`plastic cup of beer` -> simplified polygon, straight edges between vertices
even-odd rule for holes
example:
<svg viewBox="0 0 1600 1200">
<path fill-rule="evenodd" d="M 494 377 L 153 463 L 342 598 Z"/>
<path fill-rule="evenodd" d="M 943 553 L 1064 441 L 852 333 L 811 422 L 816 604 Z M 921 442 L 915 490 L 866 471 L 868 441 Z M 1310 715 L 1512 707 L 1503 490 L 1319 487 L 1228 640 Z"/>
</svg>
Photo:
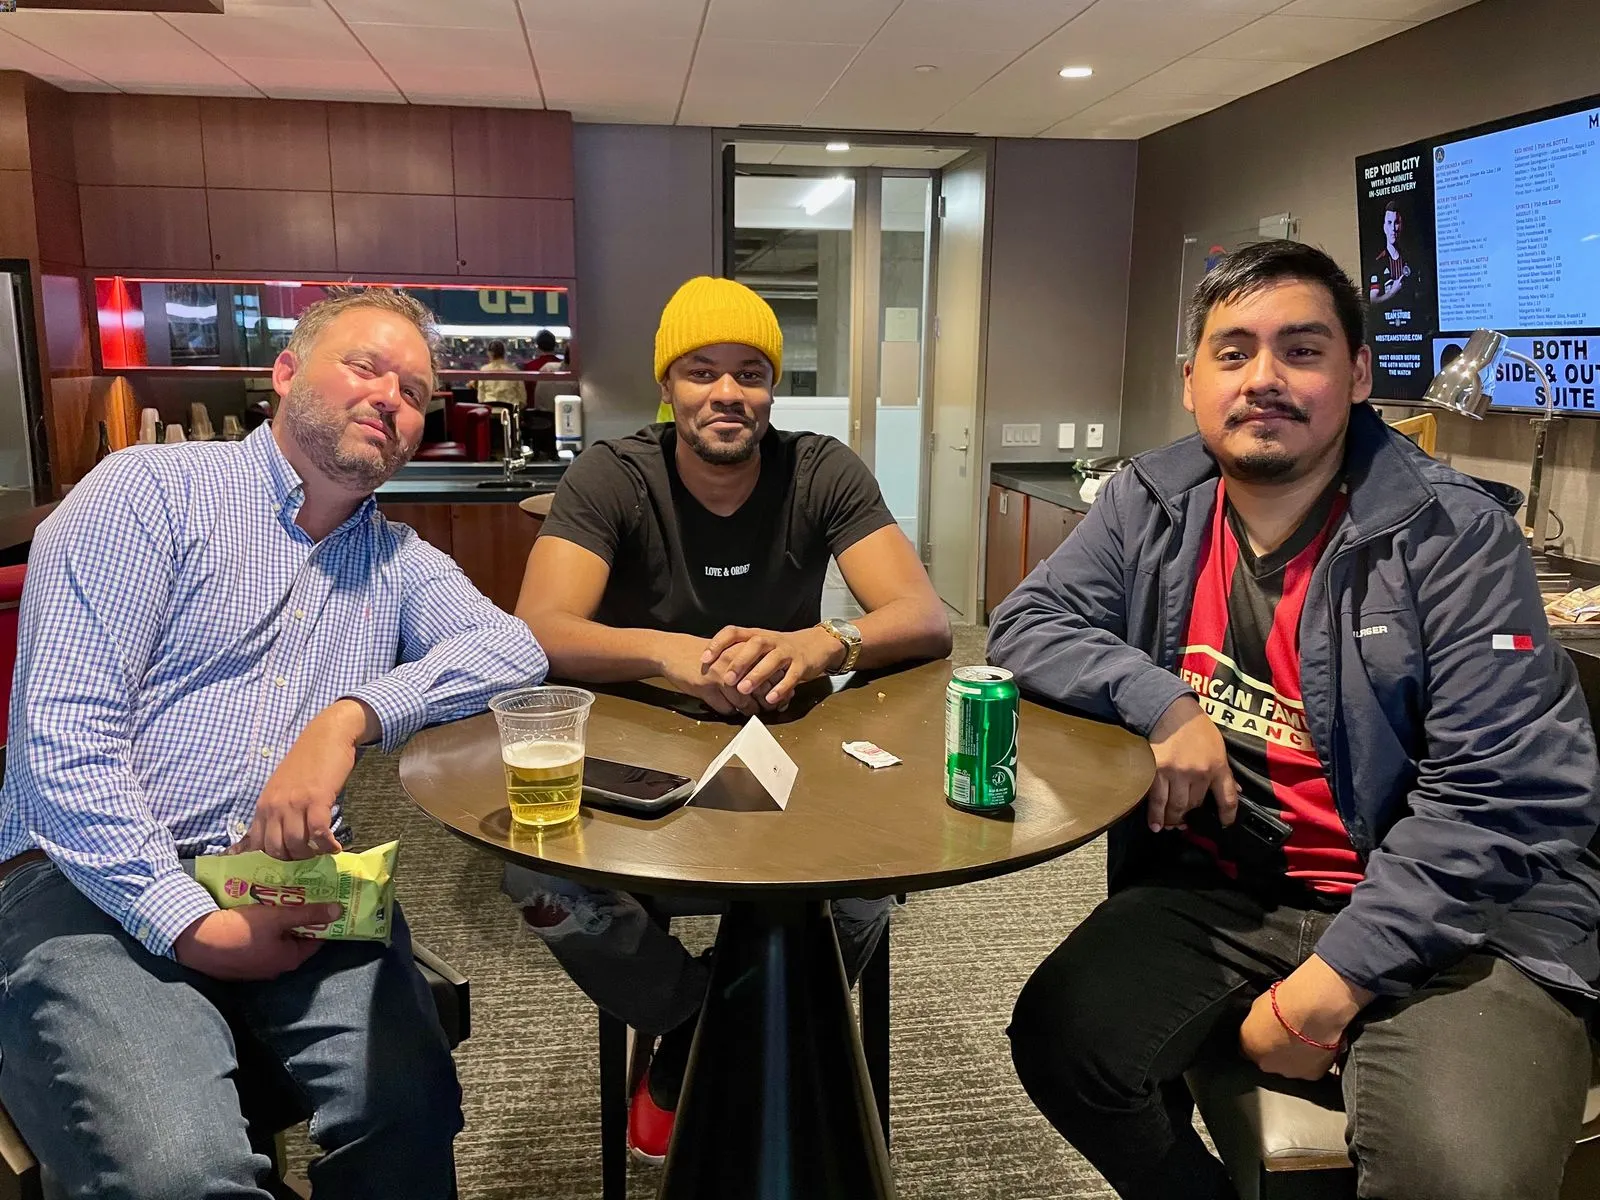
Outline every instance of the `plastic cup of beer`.
<svg viewBox="0 0 1600 1200">
<path fill-rule="evenodd" d="M 539 686 L 502 693 L 492 698 L 489 704 L 498 724 L 508 800 L 512 819 L 519 825 L 544 828 L 565 823 L 578 814 L 582 789 L 586 724 L 595 696 L 585 689 L 563 686 Z"/>
</svg>

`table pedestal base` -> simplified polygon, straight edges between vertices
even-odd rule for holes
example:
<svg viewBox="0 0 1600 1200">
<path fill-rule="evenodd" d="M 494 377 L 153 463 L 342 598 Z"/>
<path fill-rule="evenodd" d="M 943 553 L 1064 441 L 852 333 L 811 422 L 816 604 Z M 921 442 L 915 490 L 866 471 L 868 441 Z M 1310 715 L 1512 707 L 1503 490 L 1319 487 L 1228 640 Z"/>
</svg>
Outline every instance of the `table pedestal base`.
<svg viewBox="0 0 1600 1200">
<path fill-rule="evenodd" d="M 659 1200 L 896 1200 L 891 1171 L 828 906 L 822 901 L 790 904 L 733 903 L 722 918 L 716 945 L 711 983 L 690 1056 Z"/>
</svg>

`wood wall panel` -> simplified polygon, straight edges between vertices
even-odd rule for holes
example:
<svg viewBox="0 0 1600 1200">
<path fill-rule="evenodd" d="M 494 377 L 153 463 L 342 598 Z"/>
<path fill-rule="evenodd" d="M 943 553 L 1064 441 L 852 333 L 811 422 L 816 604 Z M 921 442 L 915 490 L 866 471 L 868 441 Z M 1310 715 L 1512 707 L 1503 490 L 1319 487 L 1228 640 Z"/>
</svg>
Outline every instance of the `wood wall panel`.
<svg viewBox="0 0 1600 1200">
<path fill-rule="evenodd" d="M 411 105 L 332 103 L 327 106 L 329 144 L 333 190 L 339 192 L 450 195 L 453 190 L 451 124 L 450 109 Z"/>
<path fill-rule="evenodd" d="M 203 187 L 205 176 L 198 98 L 190 97 L 76 93 L 73 98 L 73 135 L 77 180 L 81 184 Z"/>
<path fill-rule="evenodd" d="M 216 188 L 328 191 L 331 185 L 327 112 L 324 103 L 307 101 L 268 101 L 228 98 L 203 98 L 200 107 L 206 186 Z"/>
<path fill-rule="evenodd" d="M 41 80 L 28 76 L 26 88 L 28 146 L 32 171 L 76 183 L 71 95 Z"/>
<path fill-rule="evenodd" d="M 454 208 L 456 201 L 448 196 L 335 193 L 334 206 L 337 241 L 337 270 L 342 272 L 385 273 L 397 278 L 412 274 L 453 274 L 458 270 Z"/>
<path fill-rule="evenodd" d="M 79 275 L 50 273 L 40 276 L 40 321 L 44 328 L 42 369 L 47 376 L 91 374 L 93 369 L 84 285 Z"/>
<path fill-rule="evenodd" d="M 470 274 L 524 275 L 530 278 L 569 277 L 575 275 L 572 201 L 475 197 L 456 198 L 456 240 L 461 273 Z"/>
<path fill-rule="evenodd" d="M 0 257 L 37 259 L 37 240 L 32 172 L 24 170 L 0 169 Z"/>
<path fill-rule="evenodd" d="M 78 189 L 72 181 L 53 175 L 36 172 L 32 176 L 36 208 L 39 258 L 44 262 L 60 266 L 84 266 L 84 259 Z"/>
<path fill-rule="evenodd" d="M 84 239 L 84 255 L 86 267 L 122 270 L 203 270 L 213 267 L 204 188 L 79 185 L 79 199 Z"/>
<path fill-rule="evenodd" d="M 572 134 L 570 113 L 532 110 L 472 108 L 451 109 L 455 191 L 456 195 L 562 199 L 573 199 Z"/>
<path fill-rule="evenodd" d="M 326 271 L 335 259 L 333 214 L 330 194 L 324 191 L 273 191 L 211 188 L 206 191 L 211 234 L 212 264 L 218 270 L 290 272 Z"/>
<path fill-rule="evenodd" d="M 18 71 L 0 71 L 0 170 L 31 170 L 31 164 L 25 96 L 28 77 Z"/>
</svg>

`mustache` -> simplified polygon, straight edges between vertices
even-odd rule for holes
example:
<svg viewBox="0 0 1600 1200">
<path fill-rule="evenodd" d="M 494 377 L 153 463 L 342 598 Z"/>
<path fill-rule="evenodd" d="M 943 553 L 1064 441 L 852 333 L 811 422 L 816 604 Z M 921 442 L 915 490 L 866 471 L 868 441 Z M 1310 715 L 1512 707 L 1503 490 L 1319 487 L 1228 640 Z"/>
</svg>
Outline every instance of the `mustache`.
<svg viewBox="0 0 1600 1200">
<path fill-rule="evenodd" d="M 714 409 L 708 417 L 701 422 L 701 426 L 708 426 L 718 421 L 735 420 L 748 427 L 754 426 L 754 420 L 741 409 L 729 409 Z"/>
<path fill-rule="evenodd" d="M 1309 416 L 1304 410 L 1294 404 L 1282 401 L 1275 401 L 1264 403 L 1249 403 L 1236 407 L 1228 413 L 1224 424 L 1229 428 L 1234 428 L 1263 416 L 1281 416 L 1289 420 L 1303 424 L 1309 424 Z"/>
<path fill-rule="evenodd" d="M 392 439 L 397 438 L 397 428 L 395 419 L 392 414 L 386 415 L 375 410 L 365 412 L 353 412 L 348 419 L 352 422 L 375 421 L 383 426 L 388 437 Z"/>
</svg>

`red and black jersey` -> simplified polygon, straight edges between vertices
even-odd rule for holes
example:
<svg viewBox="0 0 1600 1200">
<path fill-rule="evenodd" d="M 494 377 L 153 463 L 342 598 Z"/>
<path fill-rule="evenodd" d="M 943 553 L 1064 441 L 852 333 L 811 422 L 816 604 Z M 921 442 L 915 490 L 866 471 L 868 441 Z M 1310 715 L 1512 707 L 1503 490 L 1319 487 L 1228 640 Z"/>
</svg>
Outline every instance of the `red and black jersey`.
<svg viewBox="0 0 1600 1200">
<path fill-rule="evenodd" d="M 1220 844 L 1191 830 L 1185 835 L 1211 853 L 1230 878 L 1271 882 L 1288 877 L 1328 896 L 1347 896 L 1362 878 L 1362 867 L 1335 807 L 1322 763 L 1308 733 L 1300 684 L 1299 631 L 1302 610 L 1313 570 L 1348 502 L 1342 488 L 1334 483 L 1319 499 L 1295 533 L 1278 549 L 1258 557 L 1219 480 L 1216 505 L 1204 544 L 1180 671 L 1223 736 L 1234 777 L 1245 797 L 1280 816 L 1294 830 L 1284 846 L 1274 851 L 1233 837 Z"/>
</svg>

